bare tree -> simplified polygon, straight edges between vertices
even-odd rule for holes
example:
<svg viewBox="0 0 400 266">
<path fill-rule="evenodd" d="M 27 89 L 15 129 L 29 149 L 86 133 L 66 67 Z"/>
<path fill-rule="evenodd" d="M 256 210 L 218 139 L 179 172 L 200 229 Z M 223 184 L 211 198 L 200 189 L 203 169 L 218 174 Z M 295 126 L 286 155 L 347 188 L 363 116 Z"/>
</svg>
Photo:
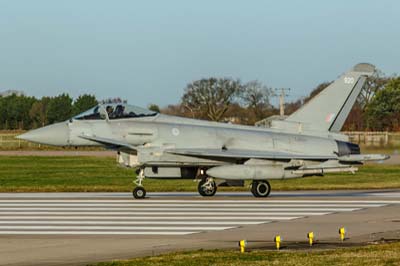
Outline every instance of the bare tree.
<svg viewBox="0 0 400 266">
<path fill-rule="evenodd" d="M 182 105 L 198 117 L 212 120 L 213 121 L 221 121 L 229 107 L 234 101 L 242 90 L 241 81 L 228 78 L 209 78 L 195 81 L 186 86 L 184 95 L 182 97 Z"/>
<path fill-rule="evenodd" d="M 357 100 L 358 103 L 361 107 L 363 111 L 365 111 L 367 107 L 372 100 L 375 95 L 378 91 L 382 90 L 391 78 L 389 77 L 385 77 L 382 71 L 378 70 L 376 70 L 374 74 L 372 76 L 368 77 L 366 83 L 363 88 Z"/>
<path fill-rule="evenodd" d="M 257 120 L 265 118 L 268 112 L 271 109 L 270 98 L 272 95 L 272 90 L 265 85 L 255 79 L 254 81 L 251 81 L 244 85 L 243 92 L 242 90 L 241 97 L 243 102 L 246 107 L 254 112 L 255 118 Z"/>
</svg>

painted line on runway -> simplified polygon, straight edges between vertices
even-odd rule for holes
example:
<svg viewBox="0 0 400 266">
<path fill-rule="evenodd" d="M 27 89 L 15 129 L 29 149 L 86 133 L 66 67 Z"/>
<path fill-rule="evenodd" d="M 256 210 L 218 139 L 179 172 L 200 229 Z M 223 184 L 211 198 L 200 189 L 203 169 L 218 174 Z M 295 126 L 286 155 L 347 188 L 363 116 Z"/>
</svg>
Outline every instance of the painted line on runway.
<svg viewBox="0 0 400 266">
<path fill-rule="evenodd" d="M 266 207 L 258 208 L 196 208 L 184 208 L 186 207 L 178 208 L 114 208 L 89 208 L 69 207 L 41 208 L 31 207 L 27 208 L 23 207 L 21 208 L 9 207 L 11 208 L 0 206 L 0 214 L 4 211 L 35 211 L 39 212 L 46 211 L 63 211 L 67 212 L 72 211 L 86 211 L 90 212 L 95 211 L 108 211 L 112 212 L 123 211 L 128 211 L 136 213 L 150 213 L 162 211 L 169 212 L 183 212 L 187 213 L 196 212 L 200 213 L 207 212 L 214 212 L 228 213 L 240 211 L 246 214 L 253 212 L 269 212 L 273 211 L 288 212 L 292 211 L 303 212 L 322 212 L 326 211 L 335 212 L 340 212 L 360 210 L 360 208 L 270 208 Z"/>
<path fill-rule="evenodd" d="M 379 197 L 391 197 L 396 198 L 400 197 L 400 192 L 378 192 L 374 193 L 368 193 L 368 196 Z"/>
<path fill-rule="evenodd" d="M 280 200 L 269 198 L 262 200 L 255 200 L 251 199 L 245 200 L 206 200 L 202 199 L 194 200 L 157 200 L 149 199 L 139 200 L 142 201 L 157 203 L 211 203 L 209 204 L 216 203 L 250 203 L 254 204 L 283 203 L 311 203 L 309 204 L 316 203 L 335 203 L 339 204 L 344 203 L 369 204 L 383 204 L 400 203 L 400 200 L 341 200 L 321 199 L 315 200 L 317 199 L 309 200 Z M 131 200 L 130 202 L 135 202 L 135 200 Z M 109 200 L 113 202 L 115 201 Z"/>
<path fill-rule="evenodd" d="M 386 201 L 377 202 L 357 201 L 298 200 L 294 201 L 288 200 L 148 200 L 141 201 L 129 200 L 76 200 L 72 199 L 62 200 L 30 200 L 0 199 L 0 235 L 61 235 L 65 234 L 76 235 L 116 234 L 125 235 L 180 235 L 197 233 L 207 231 L 225 230 L 247 225 L 253 225 L 269 223 L 275 221 L 291 220 L 311 216 L 325 215 L 337 212 L 350 212 L 368 208 L 385 206 L 390 203 Z"/>
<path fill-rule="evenodd" d="M 75 225 L 135 225 L 199 225 L 197 226 L 205 225 L 207 226 L 212 225 L 253 225 L 266 223 L 270 223 L 272 221 L 258 221 L 254 222 L 248 221 L 244 222 L 236 221 L 235 222 L 229 221 L 209 221 L 205 224 L 204 222 L 188 221 L 178 221 L 180 222 L 175 221 L 171 222 L 172 221 L 65 221 L 61 220 L 61 221 L 48 220 L 38 221 L 39 220 L 31 221 L 27 221 L 11 220 L 7 221 L 1 220 L 0 224 L 25 225 L 31 224 L 34 225 L 41 224 L 46 225 L 44 224 Z"/>
<path fill-rule="evenodd" d="M 224 230 L 231 229 L 235 227 L 211 226 L 98 226 L 84 225 L 72 226 L 74 225 L 66 226 L 62 226 L 34 225 L 30 226 L 22 225 L 0 225 L 0 230 L 16 230 L 20 229 L 25 230 L 75 230 L 79 229 L 86 230 L 145 230 L 143 231 L 150 230 L 155 230 L 178 231 L 205 231 Z"/>
<path fill-rule="evenodd" d="M 136 216 L 112 216 L 114 217 L 106 216 L 2 216 L 1 220 L 11 219 L 30 220 L 34 219 L 41 220 L 39 219 L 50 220 L 133 220 L 146 221 L 155 220 L 174 221 L 179 220 L 183 221 L 192 220 L 204 220 L 209 221 L 218 220 L 216 221 L 226 220 L 245 221 L 249 220 L 253 221 L 272 220 L 288 220 L 297 219 L 305 216 L 267 216 L 249 217 L 239 216 L 217 217 L 191 216 L 167 216 L 169 217 L 161 216 L 135 217 Z"/>
<path fill-rule="evenodd" d="M 24 198 L 28 197 L 39 198 L 52 198 L 56 197 L 65 198 L 103 198 L 107 197 L 112 198 L 131 198 L 132 196 L 131 192 L 125 191 L 127 192 L 28 192 L 18 193 L 18 197 Z M 296 190 L 297 191 L 273 191 L 270 195 L 275 196 L 331 196 L 367 196 L 373 193 L 386 193 L 386 191 L 381 191 L 377 190 L 373 191 L 361 190 L 330 190 L 325 191 L 307 190 L 300 191 Z M 192 191 L 190 192 L 149 192 L 148 195 L 152 197 L 161 197 L 182 196 L 186 197 L 191 196 L 200 197 L 197 192 Z M 252 196 L 251 191 L 231 192 L 218 192 L 217 196 Z M 5 197 L 15 196 L 16 193 L 5 192 L 0 194 L 0 198 Z M 387 193 L 395 193 L 396 191 L 391 190 Z"/>
<path fill-rule="evenodd" d="M 400 203 L 400 200 L 333 200 L 329 199 L 297 200 L 280 200 L 269 198 L 264 199 L 266 200 L 255 200 L 251 199 L 245 200 L 205 200 L 201 198 L 197 200 L 163 200 L 145 199 L 137 200 L 133 199 L 129 200 L 111 199 L 100 199 L 96 200 L 86 199 L 51 199 L 16 199 L 0 199 L 0 203 L 14 202 L 39 203 L 66 202 L 71 203 L 75 202 L 80 203 L 125 203 L 142 204 L 161 203 L 198 204 L 209 203 L 213 204 L 224 203 L 237 203 L 258 204 L 281 203 L 321 203 L 326 204 L 333 203 L 331 204 L 340 203 L 338 204 L 345 203 L 368 204 L 385 204 Z"/>
<path fill-rule="evenodd" d="M 147 232 L 141 231 L 0 231 L 0 235 L 188 235 L 202 232 L 200 231 L 183 231 L 179 232 L 173 231 L 151 231 Z"/>
<path fill-rule="evenodd" d="M 198 202 L 205 203 L 262 203 L 266 204 L 271 203 L 357 203 L 364 204 L 369 203 L 373 204 L 375 203 L 377 204 L 400 203 L 400 200 L 390 201 L 392 200 L 333 200 L 329 199 L 307 200 L 283 200 L 271 199 L 267 198 L 263 200 L 255 200 L 251 199 L 247 200 L 205 200 L 201 199 L 197 200 L 158 200 L 148 199 L 147 202 L 162 203 L 178 203 L 182 202 L 189 203 L 200 203 Z M 146 201 L 146 199 L 143 200 Z"/>
<path fill-rule="evenodd" d="M 200 212 L 155 212 L 151 213 L 147 212 L 82 212 L 60 212 L 44 211 L 40 211 L 30 212 L 32 211 L 11 212 L 1 211 L 0 214 L 3 215 L 19 215 L 23 214 L 30 215 L 44 214 L 63 215 L 86 215 L 90 214 L 97 215 L 139 215 L 151 217 L 151 215 L 185 215 L 187 218 L 189 215 L 198 216 Z M 271 212 L 265 211 L 263 212 L 253 212 L 245 213 L 245 215 L 257 216 L 274 215 L 274 216 L 289 215 L 301 216 L 308 215 L 324 215 L 332 213 L 334 211 L 316 212 Z M 227 217 L 232 216 L 242 216 L 243 218 L 244 212 L 211 212 L 207 213 L 205 212 L 200 214 L 203 216 L 223 216 Z"/>
<path fill-rule="evenodd" d="M 386 204 L 318 204 L 289 204 L 285 203 L 275 204 L 262 204 L 264 205 L 256 204 L 154 204 L 150 203 L 140 204 L 112 204 L 114 203 L 94 204 L 79 203 L 71 204 L 58 204 L 60 203 L 49 204 L 45 203 L 45 204 L 38 203 L 34 204 L 14 203 L 2 203 L 0 200 L 0 208 L 19 207 L 141 207 L 178 207 L 182 208 L 191 207 L 205 207 L 210 208 L 219 207 L 217 208 L 226 207 L 236 208 L 240 207 L 245 208 L 251 207 L 253 208 L 280 207 L 278 208 L 287 207 L 333 207 L 337 208 L 344 207 L 342 208 L 350 207 L 359 208 L 376 207 L 380 207 Z"/>
<path fill-rule="evenodd" d="M 0 193 L 0 199 L 14 198 L 29 199 L 108 199 L 132 199 L 131 193 L 127 192 L 85 192 L 81 193 L 77 192 L 51 192 L 41 193 L 36 192 L 32 193 Z M 274 191 L 271 195 L 273 200 L 277 197 L 305 197 L 322 198 L 345 197 L 363 197 L 366 199 L 370 199 L 376 197 L 399 197 L 400 195 L 397 191 L 375 191 L 330 191 L 326 192 L 310 191 L 298 191 L 278 192 Z M 151 198 L 155 198 L 159 199 L 161 197 L 169 198 L 174 197 L 193 197 L 202 200 L 198 193 L 192 192 L 151 192 L 147 194 Z M 223 197 L 232 197 L 240 199 L 244 197 L 250 197 L 252 196 L 250 192 L 219 192 L 216 196 L 217 199 Z M 399 201 L 395 202 L 399 204 Z"/>
</svg>

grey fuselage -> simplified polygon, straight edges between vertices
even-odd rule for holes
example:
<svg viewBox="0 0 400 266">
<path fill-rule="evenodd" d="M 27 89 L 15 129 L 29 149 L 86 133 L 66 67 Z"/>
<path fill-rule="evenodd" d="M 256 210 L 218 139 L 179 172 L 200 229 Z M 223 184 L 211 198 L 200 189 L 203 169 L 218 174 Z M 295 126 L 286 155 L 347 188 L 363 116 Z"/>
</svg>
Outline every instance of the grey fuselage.
<svg viewBox="0 0 400 266">
<path fill-rule="evenodd" d="M 163 151 L 170 149 L 231 149 L 284 152 L 325 156 L 333 155 L 338 153 L 338 146 L 336 140 L 329 137 L 320 137 L 294 133 L 287 133 L 271 129 L 211 122 L 170 116 L 159 114 L 155 117 L 133 118 L 106 121 L 102 120 L 70 120 L 67 124 L 70 132 L 68 140 L 64 145 L 73 146 L 97 146 L 102 144 L 79 137 L 83 135 L 93 136 L 121 141 L 138 147 L 138 161 L 140 165 L 199 165 L 203 164 L 212 165 L 220 164 L 227 159 L 203 159 L 195 157 L 169 154 Z"/>
</svg>

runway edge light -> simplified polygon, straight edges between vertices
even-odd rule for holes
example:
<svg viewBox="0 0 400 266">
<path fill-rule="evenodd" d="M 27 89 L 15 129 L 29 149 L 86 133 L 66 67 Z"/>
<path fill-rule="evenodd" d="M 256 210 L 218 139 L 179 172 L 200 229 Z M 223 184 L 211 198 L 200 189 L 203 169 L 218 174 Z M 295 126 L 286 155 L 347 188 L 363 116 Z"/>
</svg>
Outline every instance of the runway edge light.
<svg viewBox="0 0 400 266">
<path fill-rule="evenodd" d="M 342 228 L 339 228 L 339 232 L 341 241 L 343 242 L 345 239 L 346 229 L 344 227 L 340 227 Z"/>
<path fill-rule="evenodd" d="M 275 236 L 274 241 L 276 245 L 276 249 L 279 250 L 280 250 L 281 246 L 281 241 L 282 243 L 283 239 L 280 235 L 276 235 L 278 236 Z"/>
<path fill-rule="evenodd" d="M 238 244 L 239 244 L 241 254 L 242 253 L 246 252 L 245 251 L 246 246 L 247 248 L 247 241 L 245 240 L 240 240 Z"/>
<path fill-rule="evenodd" d="M 307 235 L 307 239 L 308 237 L 310 248 L 313 244 L 314 240 L 314 233 L 313 232 L 309 232 Z"/>
</svg>

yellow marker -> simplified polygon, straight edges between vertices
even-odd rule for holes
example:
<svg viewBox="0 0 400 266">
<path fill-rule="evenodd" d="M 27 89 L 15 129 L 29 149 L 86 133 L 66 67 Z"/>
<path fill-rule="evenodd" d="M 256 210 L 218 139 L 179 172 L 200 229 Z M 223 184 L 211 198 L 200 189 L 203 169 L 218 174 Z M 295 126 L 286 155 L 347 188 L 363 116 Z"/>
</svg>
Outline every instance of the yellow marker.
<svg viewBox="0 0 400 266">
<path fill-rule="evenodd" d="M 343 227 L 339 229 L 339 232 L 341 241 L 344 241 L 345 239 L 345 237 L 346 231 L 344 227 Z"/>
<path fill-rule="evenodd" d="M 276 242 L 276 247 L 278 251 L 280 249 L 282 240 L 283 240 L 280 235 L 277 235 L 274 239 L 275 244 Z"/>
<path fill-rule="evenodd" d="M 245 240 L 240 240 L 239 243 L 239 245 L 241 253 L 244 253 L 245 251 L 245 249 L 247 245 L 247 241 Z"/>
<path fill-rule="evenodd" d="M 309 232 L 307 235 L 307 237 L 309 240 L 309 245 L 312 246 L 313 244 L 314 237 L 314 233 L 313 232 Z"/>
</svg>

